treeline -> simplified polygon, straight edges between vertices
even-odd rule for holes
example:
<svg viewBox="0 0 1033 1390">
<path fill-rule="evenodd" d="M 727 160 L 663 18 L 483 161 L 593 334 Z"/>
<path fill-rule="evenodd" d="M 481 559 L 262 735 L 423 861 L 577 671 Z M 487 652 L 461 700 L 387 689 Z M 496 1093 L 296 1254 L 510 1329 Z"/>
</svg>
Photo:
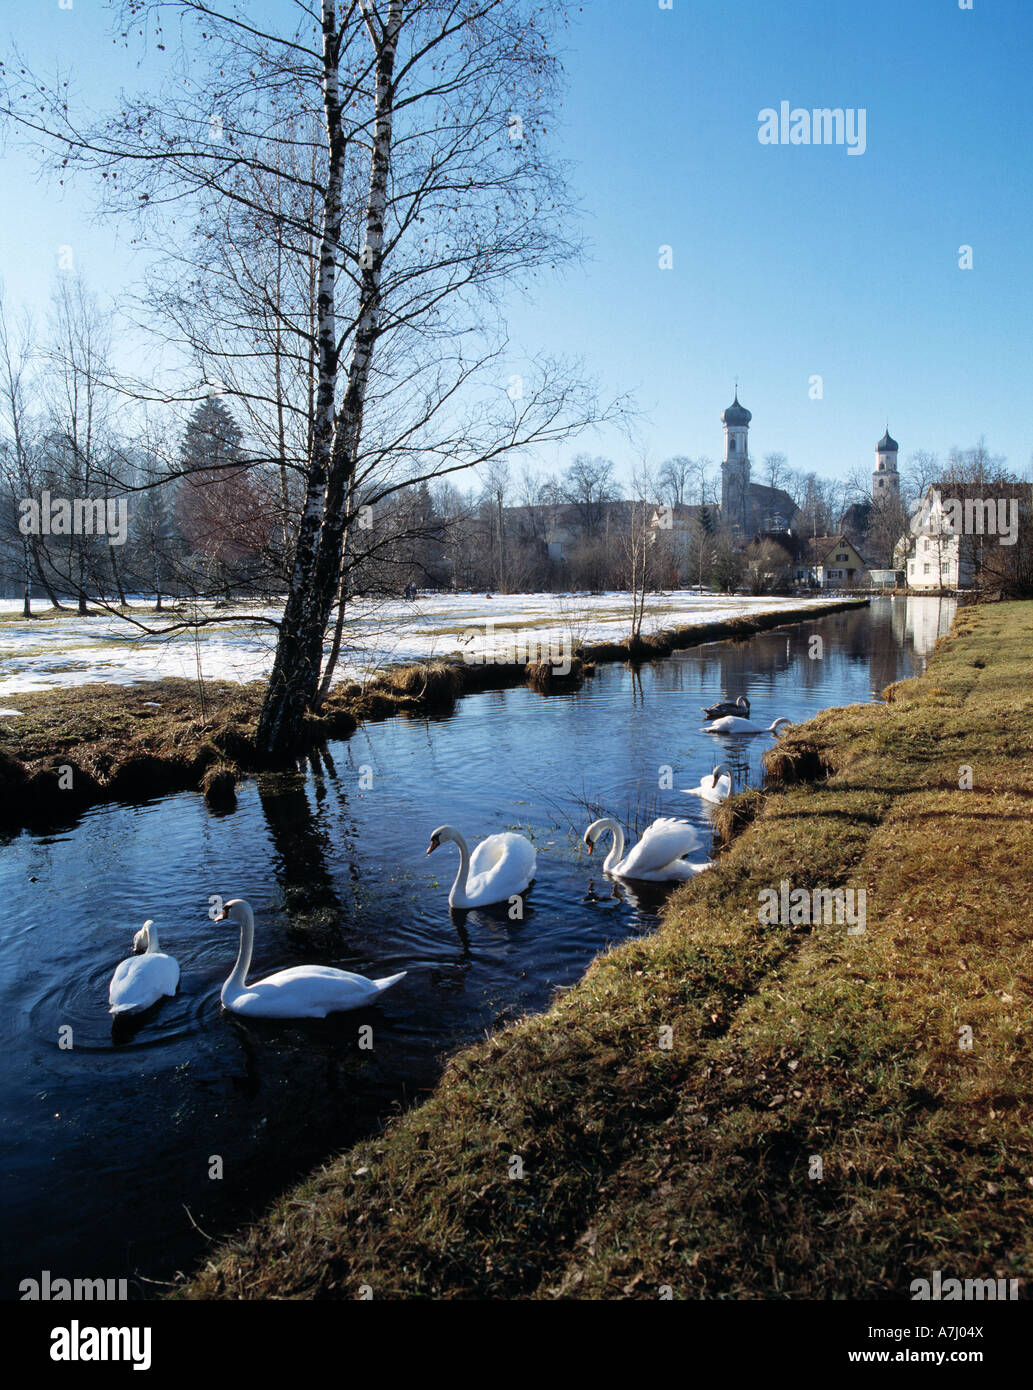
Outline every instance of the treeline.
<svg viewBox="0 0 1033 1390">
<path fill-rule="evenodd" d="M 78 279 L 59 282 L 52 321 L 42 338 L 26 323 L 13 326 L 0 308 L 0 593 L 21 599 L 27 616 L 35 599 L 88 612 L 91 602 L 122 606 L 130 596 L 148 596 L 160 612 L 170 600 L 280 599 L 289 582 L 303 492 L 297 469 L 264 453 L 261 439 L 247 438 L 228 402 L 216 388 L 192 407 L 177 431 L 174 415 L 141 428 L 139 400 L 130 408 L 107 363 L 113 325 Z M 755 471 L 756 480 L 787 493 L 797 508 L 792 534 L 734 539 L 720 525 L 720 471 L 709 459 L 678 456 L 634 475 L 631 498 L 623 497 L 614 461 L 579 453 L 564 471 L 549 476 L 499 460 L 479 470 L 465 490 L 445 476 L 354 499 L 339 582 L 339 612 L 352 597 L 397 596 L 412 587 L 434 590 L 512 592 L 619 589 L 628 591 L 697 586 L 758 594 L 790 591 L 809 536 L 837 534 L 852 505 L 864 526 L 857 540 L 872 563 L 890 566 L 915 502 L 933 482 L 987 489 L 1018 480 L 981 444 L 940 459 L 922 451 L 910 458 L 900 496 L 872 504 L 862 472 L 842 482 L 793 471 L 782 454 L 769 454 Z M 1018 547 L 1003 557 L 1029 587 L 1029 525 L 1024 524 Z M 1002 580 L 989 562 L 981 568 L 986 584 Z"/>
</svg>

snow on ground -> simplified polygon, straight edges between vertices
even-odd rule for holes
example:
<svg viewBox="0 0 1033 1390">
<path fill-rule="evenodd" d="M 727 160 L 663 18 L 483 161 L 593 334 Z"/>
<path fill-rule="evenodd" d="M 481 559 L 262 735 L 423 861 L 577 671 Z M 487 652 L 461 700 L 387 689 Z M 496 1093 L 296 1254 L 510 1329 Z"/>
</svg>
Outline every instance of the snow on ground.
<svg viewBox="0 0 1033 1390">
<path fill-rule="evenodd" d="M 21 619 L 21 600 L 0 600 L 0 696 L 99 682 L 128 685 L 172 676 L 196 679 L 199 667 L 204 679 L 246 682 L 266 676 L 272 667 L 276 630 L 252 620 L 280 617 L 277 607 L 242 604 L 231 609 L 205 608 L 209 616 L 229 619 L 206 627 L 188 627 L 171 635 L 149 634 L 111 613 L 81 618 L 72 612 L 47 619 Z M 355 603 L 351 609 L 336 680 L 362 680 L 386 665 L 436 658 L 471 661 L 535 659 L 537 655 L 562 662 L 575 642 L 620 641 L 631 627 L 630 598 L 626 593 L 485 596 L 481 594 L 431 594 L 410 602 L 402 600 Z M 643 631 L 712 622 L 785 608 L 822 607 L 832 599 L 756 598 L 676 591 L 649 597 Z M 174 620 L 173 614 L 155 615 L 151 603 L 137 598 L 129 610 L 147 628 L 166 629 Z"/>
</svg>

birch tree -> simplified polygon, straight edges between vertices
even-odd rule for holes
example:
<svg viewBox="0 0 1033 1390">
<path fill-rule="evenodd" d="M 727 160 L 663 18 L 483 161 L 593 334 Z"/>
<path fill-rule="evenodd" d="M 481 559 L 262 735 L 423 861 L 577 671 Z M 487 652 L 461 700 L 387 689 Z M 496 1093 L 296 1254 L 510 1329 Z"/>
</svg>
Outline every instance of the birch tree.
<svg viewBox="0 0 1033 1390">
<path fill-rule="evenodd" d="M 222 328 L 206 345 L 184 316 L 177 322 L 196 346 L 199 371 L 230 377 L 253 410 L 294 422 L 294 444 L 267 450 L 291 486 L 281 488 L 289 518 L 289 580 L 273 670 L 259 728 L 260 749 L 271 757 L 287 754 L 318 695 L 325 637 L 353 546 L 362 507 L 375 513 L 398 489 L 564 438 L 600 416 L 593 394 L 576 369 L 542 356 L 516 372 L 500 309 L 504 289 L 577 254 L 566 211 L 574 201 L 542 144 L 558 88 L 558 68 L 548 49 L 552 14 L 528 0 L 322 0 L 316 9 L 283 3 L 270 21 L 208 0 L 134 0 L 127 14 L 158 29 L 167 11 L 197 21 L 188 80 L 126 102 L 110 119 L 91 126 L 73 119 L 62 88 L 9 79 L 0 107 L 73 166 L 99 176 L 114 210 L 142 209 L 204 281 L 212 262 L 187 247 L 183 226 L 227 226 L 221 268 L 235 254 L 234 298 L 207 295 Z M 280 269 L 309 287 L 307 305 L 285 309 L 281 291 L 262 296 L 262 271 L 278 253 Z M 259 353 L 274 368 L 275 390 L 257 390 L 243 369 Z M 261 306 L 268 332 L 252 333 Z"/>
</svg>

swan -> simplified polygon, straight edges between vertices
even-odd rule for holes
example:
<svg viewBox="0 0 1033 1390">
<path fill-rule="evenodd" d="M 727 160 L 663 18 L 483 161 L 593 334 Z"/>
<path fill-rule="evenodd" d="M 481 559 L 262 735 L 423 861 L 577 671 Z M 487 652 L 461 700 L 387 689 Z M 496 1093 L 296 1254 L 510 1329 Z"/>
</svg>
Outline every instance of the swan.
<svg viewBox="0 0 1033 1390">
<path fill-rule="evenodd" d="M 704 732 L 722 734 L 751 734 L 768 733 L 777 734 L 778 727 L 782 724 L 792 725 L 792 721 L 785 717 L 777 718 L 768 728 L 750 720 L 734 716 L 726 716 L 711 722 L 704 727 Z"/>
<path fill-rule="evenodd" d="M 705 775 L 698 786 L 693 788 L 683 789 L 684 794 L 695 795 L 706 801 L 714 803 L 722 803 L 730 796 L 732 787 L 732 780 L 730 771 L 726 764 L 720 764 L 714 767 L 712 774 Z M 719 773 L 725 774 L 719 777 Z"/>
<path fill-rule="evenodd" d="M 450 825 L 442 825 L 433 831 L 426 854 L 430 854 L 446 840 L 458 844 L 460 855 L 459 869 L 447 899 L 451 908 L 473 908 L 506 902 L 512 897 L 523 893 L 534 879 L 536 868 L 536 852 L 530 841 L 523 836 L 508 832 L 491 835 L 479 843 L 471 855 L 464 837 Z"/>
<path fill-rule="evenodd" d="M 119 963 L 114 972 L 109 987 L 109 1011 L 113 1015 L 143 1012 L 163 997 L 175 995 L 179 983 L 180 967 L 175 959 L 159 950 L 158 933 L 152 920 L 147 920 L 134 936 L 133 945 L 135 954 Z"/>
<path fill-rule="evenodd" d="M 596 841 L 606 830 L 613 833 L 613 845 L 603 865 L 604 871 L 619 877 L 657 882 L 688 880 L 711 866 L 709 862 L 689 863 L 683 856 L 701 851 L 702 844 L 698 831 L 686 820 L 671 818 L 658 818 L 647 828 L 634 848 L 624 857 L 624 833 L 617 821 L 609 817 L 603 817 L 589 825 L 584 834 L 584 841 L 591 855 Z"/>
<path fill-rule="evenodd" d="M 241 926 L 240 947 L 237 961 L 221 992 L 221 1002 L 227 1010 L 250 1017 L 283 1018 L 324 1018 L 327 1014 L 363 1007 L 370 1004 L 386 990 L 405 977 L 406 972 L 375 980 L 335 968 L 317 965 L 304 965 L 283 970 L 251 984 L 246 983 L 254 943 L 254 914 L 246 900 L 235 899 L 227 902 L 216 921 L 233 920 Z"/>
<path fill-rule="evenodd" d="M 734 701 L 722 701 L 701 710 L 707 720 L 715 720 L 724 716 L 744 715 L 748 718 L 750 714 L 750 703 L 748 697 L 740 696 Z"/>
</svg>

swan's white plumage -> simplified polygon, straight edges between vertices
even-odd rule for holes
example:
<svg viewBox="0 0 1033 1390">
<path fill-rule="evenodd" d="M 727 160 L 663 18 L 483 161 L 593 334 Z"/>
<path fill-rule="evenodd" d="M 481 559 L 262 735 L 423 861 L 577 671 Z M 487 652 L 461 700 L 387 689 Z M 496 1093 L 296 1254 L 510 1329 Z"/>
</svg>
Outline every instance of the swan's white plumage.
<svg viewBox="0 0 1033 1390">
<path fill-rule="evenodd" d="M 711 866 L 708 860 L 691 864 L 684 856 L 703 852 L 703 844 L 699 832 L 689 821 L 673 818 L 658 818 L 645 830 L 637 845 L 625 856 L 623 829 L 611 818 L 605 817 L 592 823 L 585 832 L 584 841 L 591 847 L 600 834 L 607 830 L 613 832 L 614 840 L 611 850 L 604 862 L 604 871 L 619 877 L 659 882 L 688 880 Z"/>
<path fill-rule="evenodd" d="M 245 1015 L 275 1018 L 325 1017 L 330 1013 L 361 1007 L 372 1002 L 385 990 L 405 977 L 405 972 L 375 980 L 334 968 L 310 965 L 285 969 L 254 983 L 245 985 L 223 1003 L 231 1011 Z"/>
<path fill-rule="evenodd" d="M 252 909 L 245 900 L 232 900 L 225 904 L 223 917 L 239 922 L 241 927 L 241 942 L 237 962 L 221 993 L 222 1006 L 244 1016 L 275 1018 L 323 1018 L 332 1013 L 363 1007 L 373 1002 L 386 990 L 405 977 L 405 972 L 374 980 L 354 973 L 320 965 L 305 965 L 282 970 L 251 984 L 245 982 L 253 951 L 254 921 Z"/>
<path fill-rule="evenodd" d="M 510 832 L 495 833 L 479 843 L 471 854 L 463 836 L 451 826 L 442 825 L 432 833 L 428 854 L 448 840 L 456 843 L 460 851 L 460 865 L 448 897 L 450 907 L 471 908 L 504 903 L 525 892 L 533 880 L 536 872 L 536 852 L 527 837 Z"/>
<path fill-rule="evenodd" d="M 119 963 L 114 972 L 109 987 L 109 1011 L 114 1015 L 142 1012 L 164 997 L 175 995 L 179 983 L 180 969 L 176 959 L 158 950 L 158 934 L 153 922 L 149 920 L 134 937 L 134 947 L 144 947 L 144 954 L 131 956 Z"/>
<path fill-rule="evenodd" d="M 769 726 L 763 726 L 751 720 L 735 716 L 725 716 L 704 726 L 704 731 L 709 733 L 728 734 L 745 734 L 776 733 L 779 725 L 792 723 L 786 718 L 782 717 L 776 720 Z"/>
<path fill-rule="evenodd" d="M 703 776 L 698 787 L 683 789 L 684 794 L 698 796 L 702 799 L 712 803 L 719 804 L 726 800 L 731 794 L 732 785 L 731 774 L 726 768 L 722 776 L 717 776 L 725 765 L 718 765 L 711 773 Z"/>
</svg>

